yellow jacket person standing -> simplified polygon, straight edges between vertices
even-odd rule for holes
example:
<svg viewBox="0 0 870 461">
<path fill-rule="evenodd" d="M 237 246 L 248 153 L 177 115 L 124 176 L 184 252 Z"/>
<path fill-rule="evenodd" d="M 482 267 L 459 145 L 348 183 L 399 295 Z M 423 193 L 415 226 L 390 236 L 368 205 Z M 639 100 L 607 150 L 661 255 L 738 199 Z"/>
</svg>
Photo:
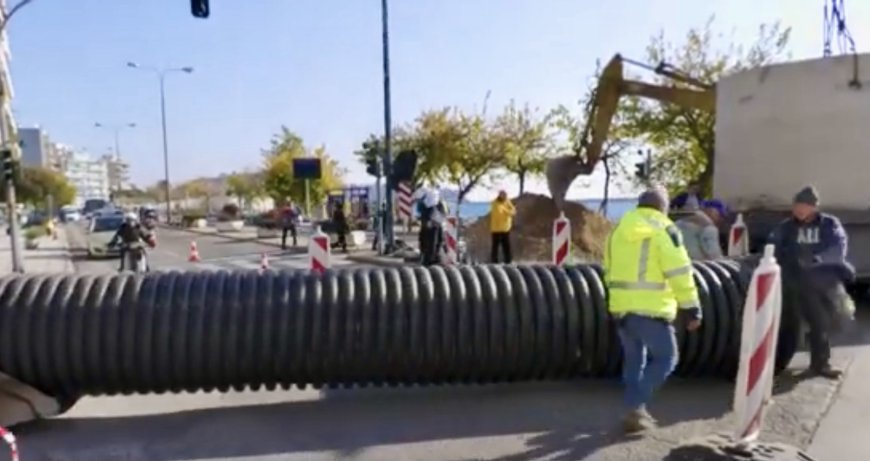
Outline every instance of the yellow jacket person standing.
<svg viewBox="0 0 870 461">
<path fill-rule="evenodd" d="M 498 251 L 501 247 L 505 263 L 510 264 L 512 260 L 510 241 L 510 233 L 516 211 L 514 206 L 507 196 L 507 192 L 503 190 L 498 193 L 497 198 L 492 202 L 490 214 L 491 246 L 491 263 L 498 263 Z"/>
<path fill-rule="evenodd" d="M 624 422 L 626 432 L 637 432 L 653 425 L 654 420 L 645 409 L 653 394 L 667 379 L 678 363 L 678 351 L 673 323 L 678 316 L 685 317 L 687 327 L 691 330 L 699 328 L 702 314 L 690 258 L 683 244 L 680 231 L 668 217 L 668 194 L 662 189 L 651 189 L 640 195 L 637 208 L 624 216 L 608 238 L 604 263 L 609 312 L 619 321 L 618 331 L 623 351 L 623 379 L 625 387 L 625 402 L 629 410 Z"/>
</svg>

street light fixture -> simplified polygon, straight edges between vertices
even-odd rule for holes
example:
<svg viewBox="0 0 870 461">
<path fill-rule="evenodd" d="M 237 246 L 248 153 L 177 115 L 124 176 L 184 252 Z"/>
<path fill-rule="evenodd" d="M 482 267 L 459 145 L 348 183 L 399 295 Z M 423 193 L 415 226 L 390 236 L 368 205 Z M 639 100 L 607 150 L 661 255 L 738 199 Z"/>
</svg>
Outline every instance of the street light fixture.
<svg viewBox="0 0 870 461">
<path fill-rule="evenodd" d="M 114 150 L 117 160 L 121 160 L 121 153 L 119 145 L 119 135 L 120 131 L 126 128 L 134 128 L 137 126 L 136 123 L 131 122 L 121 125 L 110 125 L 104 124 L 100 122 L 96 122 L 93 127 L 100 128 L 110 130 L 114 133 L 114 144 L 115 142 Z"/>
<path fill-rule="evenodd" d="M 169 168 L 168 147 L 166 121 L 165 84 L 165 79 L 167 74 L 175 72 L 181 72 L 189 74 L 195 71 L 193 67 L 160 68 L 143 66 L 131 61 L 127 63 L 127 67 L 154 73 L 158 77 L 160 90 L 161 117 L 162 127 L 164 166 L 164 178 L 166 209 L 166 220 L 169 221 L 171 214 L 170 184 L 169 177 Z"/>
</svg>

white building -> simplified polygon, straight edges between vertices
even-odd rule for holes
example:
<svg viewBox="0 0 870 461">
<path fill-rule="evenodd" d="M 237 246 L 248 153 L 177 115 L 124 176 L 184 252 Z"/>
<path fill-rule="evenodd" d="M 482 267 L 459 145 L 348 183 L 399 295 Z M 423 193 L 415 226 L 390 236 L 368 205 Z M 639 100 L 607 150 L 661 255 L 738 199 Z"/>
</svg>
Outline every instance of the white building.
<svg viewBox="0 0 870 461">
<path fill-rule="evenodd" d="M 9 148 L 13 149 L 14 155 L 20 155 L 20 151 L 17 147 L 17 128 L 12 111 L 11 102 L 14 96 L 9 65 L 11 54 L 8 42 L 8 37 L 5 30 L 0 33 L 0 143 Z M 5 17 L 6 9 L 6 0 L 0 0 L 0 9 Z"/>
<path fill-rule="evenodd" d="M 67 159 L 64 173 L 71 185 L 75 187 L 77 192 L 76 201 L 76 206 L 83 206 L 86 200 L 93 199 L 101 199 L 108 200 L 110 196 L 108 165 L 102 159 L 98 160 L 92 160 L 88 156 L 80 154 L 73 154 Z"/>
<path fill-rule="evenodd" d="M 106 154 L 101 157 L 101 159 L 107 166 L 109 186 L 110 190 L 115 191 L 125 189 L 127 189 L 129 185 L 129 164 L 121 159 L 119 156 L 111 154 Z"/>
</svg>

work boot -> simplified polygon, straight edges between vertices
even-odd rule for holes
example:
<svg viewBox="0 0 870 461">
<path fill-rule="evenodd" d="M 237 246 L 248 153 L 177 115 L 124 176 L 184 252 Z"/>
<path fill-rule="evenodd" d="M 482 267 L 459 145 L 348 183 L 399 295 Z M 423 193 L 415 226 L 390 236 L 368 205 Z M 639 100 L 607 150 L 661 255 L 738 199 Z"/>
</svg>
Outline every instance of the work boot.
<svg viewBox="0 0 870 461">
<path fill-rule="evenodd" d="M 657 424 L 657 420 L 649 413 L 645 406 L 643 406 L 638 410 L 645 419 L 653 423 L 653 424 Z"/>
<path fill-rule="evenodd" d="M 834 380 L 838 379 L 843 375 L 843 371 L 837 368 L 832 367 L 830 364 L 827 364 L 822 366 L 812 367 L 811 371 L 813 375 L 822 377 Z"/>
<path fill-rule="evenodd" d="M 634 434 L 646 431 L 655 427 L 655 423 L 644 409 L 630 411 L 623 420 L 623 429 L 626 434 Z"/>
</svg>

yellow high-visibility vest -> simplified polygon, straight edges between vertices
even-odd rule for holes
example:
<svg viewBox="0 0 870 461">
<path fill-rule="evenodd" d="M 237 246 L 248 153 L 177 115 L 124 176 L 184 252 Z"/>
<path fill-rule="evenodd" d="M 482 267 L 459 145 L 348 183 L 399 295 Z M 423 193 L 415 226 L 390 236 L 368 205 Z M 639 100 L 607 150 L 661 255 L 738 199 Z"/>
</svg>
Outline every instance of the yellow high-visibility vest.
<svg viewBox="0 0 870 461">
<path fill-rule="evenodd" d="M 608 238 L 604 261 L 605 280 L 609 293 L 609 311 L 616 316 L 632 313 L 672 321 L 676 316 L 678 308 L 689 308 L 700 307 L 698 292 L 694 281 L 691 261 L 683 244 L 680 231 L 666 215 L 654 209 L 640 207 L 625 214 Z"/>
</svg>

